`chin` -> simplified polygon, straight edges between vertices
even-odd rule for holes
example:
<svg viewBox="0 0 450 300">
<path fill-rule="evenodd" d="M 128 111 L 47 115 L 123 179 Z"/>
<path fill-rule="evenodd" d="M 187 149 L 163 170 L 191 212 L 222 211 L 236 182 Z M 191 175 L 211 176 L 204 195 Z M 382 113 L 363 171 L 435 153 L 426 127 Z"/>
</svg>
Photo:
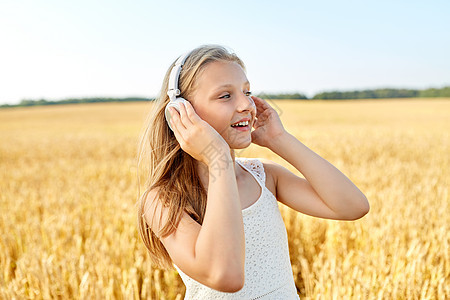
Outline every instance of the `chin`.
<svg viewBox="0 0 450 300">
<path fill-rule="evenodd" d="M 232 143 L 228 143 L 231 149 L 244 149 L 250 146 L 251 144 L 251 138 L 247 141 L 243 141 L 241 142 L 235 141 Z"/>
<path fill-rule="evenodd" d="M 251 131 L 244 132 L 238 133 L 234 132 L 235 129 L 230 129 L 233 131 L 228 131 L 225 135 L 221 135 L 227 142 L 230 147 L 230 149 L 243 149 L 248 147 L 251 143 L 252 142 Z"/>
</svg>

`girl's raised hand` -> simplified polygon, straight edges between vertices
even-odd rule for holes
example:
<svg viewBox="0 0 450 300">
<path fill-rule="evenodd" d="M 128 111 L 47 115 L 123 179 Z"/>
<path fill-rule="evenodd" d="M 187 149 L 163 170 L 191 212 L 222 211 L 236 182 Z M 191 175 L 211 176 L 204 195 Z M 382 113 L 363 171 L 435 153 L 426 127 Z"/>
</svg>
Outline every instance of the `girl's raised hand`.
<svg viewBox="0 0 450 300">
<path fill-rule="evenodd" d="M 260 146 L 265 147 L 269 147 L 270 143 L 274 141 L 278 137 L 282 135 L 286 132 L 278 115 L 276 111 L 264 100 L 260 98 L 255 96 L 251 96 L 254 101 L 257 110 L 256 115 L 257 120 L 254 122 L 253 126 L 255 129 L 251 134 L 252 138 L 252 142 Z"/>
<path fill-rule="evenodd" d="M 209 124 L 198 116 L 193 107 L 189 101 L 185 101 L 184 104 L 180 104 L 180 113 L 172 107 L 169 109 L 171 116 L 170 120 L 176 139 L 180 144 L 181 148 L 195 159 L 200 161 L 209 166 L 212 164 L 212 158 L 217 156 L 217 154 L 230 154 L 229 146 L 220 134 Z M 207 149 L 212 149 L 218 153 L 212 153 Z"/>
</svg>

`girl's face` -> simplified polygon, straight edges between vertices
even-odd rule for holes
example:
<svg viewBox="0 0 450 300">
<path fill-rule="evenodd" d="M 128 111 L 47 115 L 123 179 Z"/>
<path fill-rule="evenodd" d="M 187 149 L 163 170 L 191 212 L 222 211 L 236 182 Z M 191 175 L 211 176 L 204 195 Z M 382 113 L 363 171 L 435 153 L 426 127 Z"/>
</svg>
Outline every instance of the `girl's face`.
<svg viewBox="0 0 450 300">
<path fill-rule="evenodd" d="M 206 65 L 195 81 L 194 91 L 189 99 L 195 110 L 198 115 L 212 126 L 225 140 L 232 149 L 241 149 L 249 146 L 251 142 L 251 131 L 256 115 L 256 107 L 253 100 L 250 96 L 250 85 L 243 69 L 237 62 L 217 61 Z M 231 125 L 241 120 L 248 118 L 248 130 L 244 131 L 240 128 L 231 127 Z"/>
</svg>

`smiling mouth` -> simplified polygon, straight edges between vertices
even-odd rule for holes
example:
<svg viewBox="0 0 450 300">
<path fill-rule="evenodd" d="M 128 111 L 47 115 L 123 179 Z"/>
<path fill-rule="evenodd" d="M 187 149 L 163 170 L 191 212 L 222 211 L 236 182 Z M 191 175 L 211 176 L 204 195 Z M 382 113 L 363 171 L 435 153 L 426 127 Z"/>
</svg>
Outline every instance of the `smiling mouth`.
<svg viewBox="0 0 450 300">
<path fill-rule="evenodd" d="M 243 128 L 241 127 L 248 127 L 249 123 L 249 121 L 243 121 L 245 122 L 240 122 L 236 124 L 231 125 L 231 127 L 237 128 L 239 127 Z"/>
<path fill-rule="evenodd" d="M 230 125 L 230 127 L 238 131 L 245 132 L 250 132 L 251 128 L 251 125 L 250 121 L 244 121 L 246 122 L 241 122 L 236 124 Z"/>
</svg>

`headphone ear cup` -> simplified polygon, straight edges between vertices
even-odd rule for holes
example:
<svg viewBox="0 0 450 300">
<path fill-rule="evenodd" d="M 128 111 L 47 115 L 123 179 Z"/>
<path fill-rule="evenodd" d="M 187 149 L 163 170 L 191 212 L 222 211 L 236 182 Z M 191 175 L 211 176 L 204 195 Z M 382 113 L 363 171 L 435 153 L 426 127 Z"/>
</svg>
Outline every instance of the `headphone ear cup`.
<svg viewBox="0 0 450 300">
<path fill-rule="evenodd" d="M 180 104 L 181 102 L 185 102 L 188 101 L 183 98 L 179 97 L 174 100 L 169 102 L 166 106 L 165 111 L 165 117 L 170 129 L 173 131 L 173 129 L 171 126 L 170 122 L 171 116 L 169 110 L 170 107 L 174 107 L 179 113 L 180 111 Z"/>
</svg>

